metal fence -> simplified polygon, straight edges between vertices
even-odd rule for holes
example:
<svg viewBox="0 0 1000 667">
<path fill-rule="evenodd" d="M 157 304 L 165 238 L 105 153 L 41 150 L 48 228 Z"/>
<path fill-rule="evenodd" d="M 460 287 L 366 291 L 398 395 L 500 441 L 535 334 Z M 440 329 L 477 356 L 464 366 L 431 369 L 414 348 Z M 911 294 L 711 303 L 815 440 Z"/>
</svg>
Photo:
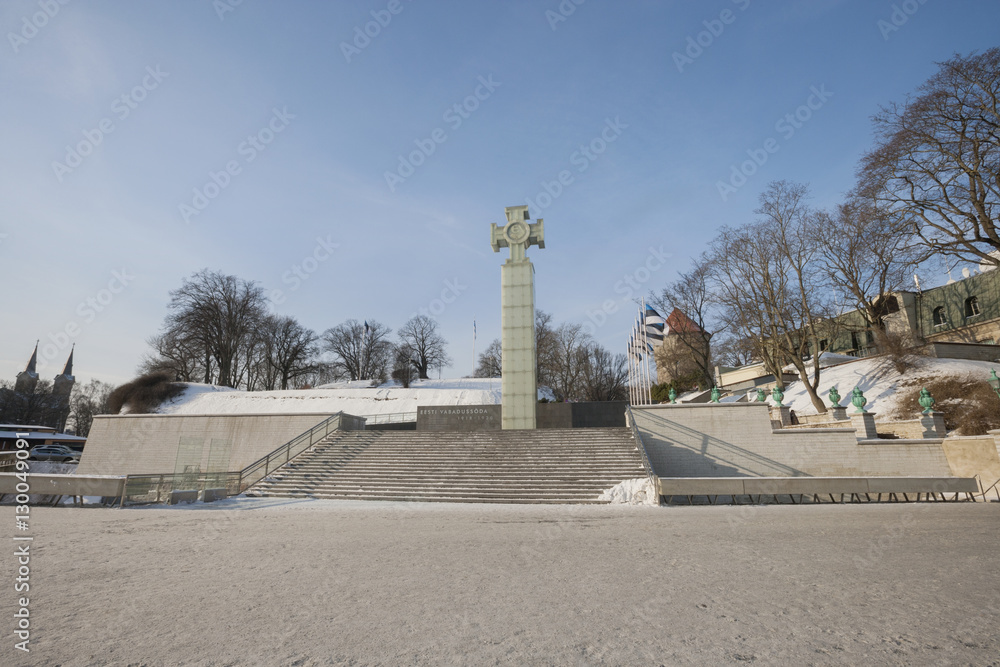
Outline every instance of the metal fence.
<svg viewBox="0 0 1000 667">
<path fill-rule="evenodd" d="M 366 425 L 390 424 L 395 423 L 402 423 L 417 422 L 418 412 L 407 412 L 405 413 L 399 413 L 383 414 L 366 417 Z"/>
</svg>

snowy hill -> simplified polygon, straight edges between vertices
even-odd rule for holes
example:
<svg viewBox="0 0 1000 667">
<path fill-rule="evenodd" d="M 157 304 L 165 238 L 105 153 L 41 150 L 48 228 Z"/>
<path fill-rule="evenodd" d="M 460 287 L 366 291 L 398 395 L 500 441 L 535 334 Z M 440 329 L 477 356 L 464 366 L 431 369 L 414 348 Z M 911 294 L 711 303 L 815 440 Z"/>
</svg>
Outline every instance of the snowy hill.
<svg viewBox="0 0 1000 667">
<path fill-rule="evenodd" d="M 860 387 L 868 401 L 866 409 L 877 414 L 877 419 L 887 418 L 897 407 L 897 389 L 921 384 L 929 380 L 947 376 L 962 377 L 970 376 L 985 383 L 990 376 L 990 368 L 996 368 L 1000 373 L 1000 364 L 989 362 L 923 357 L 914 358 L 916 366 L 902 375 L 898 374 L 889 362 L 883 358 L 875 357 L 856 360 L 823 369 L 820 376 L 819 393 L 825 404 L 829 406 L 828 393 L 831 387 L 836 387 L 841 396 L 841 405 L 849 406 L 849 411 L 855 410 L 850 405 L 851 392 L 856 387 Z M 817 414 L 802 383 L 797 380 L 786 387 L 783 404 L 788 405 L 799 415 Z M 768 393 L 768 403 L 773 403 Z"/>
<path fill-rule="evenodd" d="M 388 414 L 415 413 L 418 406 L 497 404 L 501 402 L 501 379 L 464 378 L 451 380 L 428 380 L 414 381 L 409 389 L 390 383 L 373 389 L 368 381 L 340 382 L 306 390 L 269 391 L 249 392 L 208 385 L 188 384 L 185 393 L 159 409 L 160 414 L 235 414 L 335 412 L 339 411 L 358 416 L 369 417 Z M 553 398 L 547 389 L 541 387 L 539 397 Z"/>
</svg>

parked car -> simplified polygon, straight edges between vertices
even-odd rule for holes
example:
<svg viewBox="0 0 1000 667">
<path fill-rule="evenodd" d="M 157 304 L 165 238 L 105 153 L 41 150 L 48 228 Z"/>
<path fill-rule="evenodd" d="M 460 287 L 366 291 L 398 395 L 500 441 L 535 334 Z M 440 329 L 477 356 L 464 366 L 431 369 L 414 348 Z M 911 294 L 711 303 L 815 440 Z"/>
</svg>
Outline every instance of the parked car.
<svg viewBox="0 0 1000 667">
<path fill-rule="evenodd" d="M 55 445 L 40 445 L 32 448 L 29 452 L 29 460 L 42 461 L 72 463 L 79 463 L 81 453 L 64 445 Z"/>
</svg>

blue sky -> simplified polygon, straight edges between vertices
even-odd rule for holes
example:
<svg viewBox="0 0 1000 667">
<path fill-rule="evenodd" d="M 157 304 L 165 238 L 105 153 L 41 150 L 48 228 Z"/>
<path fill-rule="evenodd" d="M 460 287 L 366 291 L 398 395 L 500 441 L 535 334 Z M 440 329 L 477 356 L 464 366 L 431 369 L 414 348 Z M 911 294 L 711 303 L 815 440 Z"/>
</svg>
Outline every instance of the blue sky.
<svg viewBox="0 0 1000 667">
<path fill-rule="evenodd" d="M 77 377 L 118 383 L 129 379 L 165 314 L 169 291 L 203 267 L 258 281 L 272 294 L 273 308 L 320 332 L 350 318 L 378 320 L 395 329 L 419 311 L 437 316 L 455 362 L 445 375 L 462 376 L 472 371 L 472 321 L 477 319 L 480 351 L 500 333 L 499 268 L 504 258 L 489 249 L 489 223 L 503 223 L 503 207 L 530 203 L 532 216 L 545 218 L 547 249 L 528 251 L 536 265 L 536 304 L 560 321 L 585 323 L 600 342 L 621 352 L 634 315 L 633 299 L 664 286 L 702 250 L 720 226 L 748 221 L 767 181 L 786 178 L 811 184 L 816 206 L 833 206 L 852 185 L 858 157 L 871 145 L 871 116 L 881 104 L 903 99 L 935 71 L 935 61 L 997 45 L 1000 4 L 983 0 L 855 0 L 674 2 L 541 0 L 531 2 L 178 0 L 169 2 L 9 0 L 0 5 L 0 260 L 5 268 L 0 310 L 0 378 L 13 379 L 41 338 L 43 378 L 55 376 L 75 342 Z M 759 163 L 738 187 L 719 193 L 734 167 L 756 156 Z"/>
</svg>

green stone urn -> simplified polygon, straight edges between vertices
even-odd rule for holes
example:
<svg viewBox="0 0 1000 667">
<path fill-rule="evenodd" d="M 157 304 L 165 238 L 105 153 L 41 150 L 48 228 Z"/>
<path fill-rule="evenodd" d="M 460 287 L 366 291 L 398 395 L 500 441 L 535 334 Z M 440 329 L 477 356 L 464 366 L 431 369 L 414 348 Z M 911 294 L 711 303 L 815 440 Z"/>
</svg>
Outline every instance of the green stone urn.
<svg viewBox="0 0 1000 667">
<path fill-rule="evenodd" d="M 934 399 L 926 388 L 922 388 L 919 396 L 918 403 L 923 409 L 924 407 L 923 414 L 929 414 L 932 412 L 932 408 L 936 401 Z"/>
<path fill-rule="evenodd" d="M 676 400 L 677 394 L 676 390 L 672 386 L 668 392 L 669 403 L 676 404 Z"/>
<path fill-rule="evenodd" d="M 868 401 L 864 396 L 862 390 L 856 386 L 852 393 L 851 403 L 857 408 L 856 413 L 864 413 L 864 408 Z"/>
<path fill-rule="evenodd" d="M 776 386 L 772 389 L 771 396 L 775 402 L 778 407 L 782 407 L 782 401 L 784 397 L 784 392 L 780 387 Z"/>
<path fill-rule="evenodd" d="M 758 388 L 756 391 L 756 402 L 762 402 L 762 403 L 766 401 L 766 395 L 763 389 Z"/>
<path fill-rule="evenodd" d="M 713 387 L 711 391 L 710 398 L 710 403 L 720 403 L 720 391 L 718 387 Z"/>
<path fill-rule="evenodd" d="M 838 391 L 836 387 L 832 387 L 829 391 L 829 399 L 831 403 L 834 408 L 840 407 L 841 396 Z"/>
</svg>

